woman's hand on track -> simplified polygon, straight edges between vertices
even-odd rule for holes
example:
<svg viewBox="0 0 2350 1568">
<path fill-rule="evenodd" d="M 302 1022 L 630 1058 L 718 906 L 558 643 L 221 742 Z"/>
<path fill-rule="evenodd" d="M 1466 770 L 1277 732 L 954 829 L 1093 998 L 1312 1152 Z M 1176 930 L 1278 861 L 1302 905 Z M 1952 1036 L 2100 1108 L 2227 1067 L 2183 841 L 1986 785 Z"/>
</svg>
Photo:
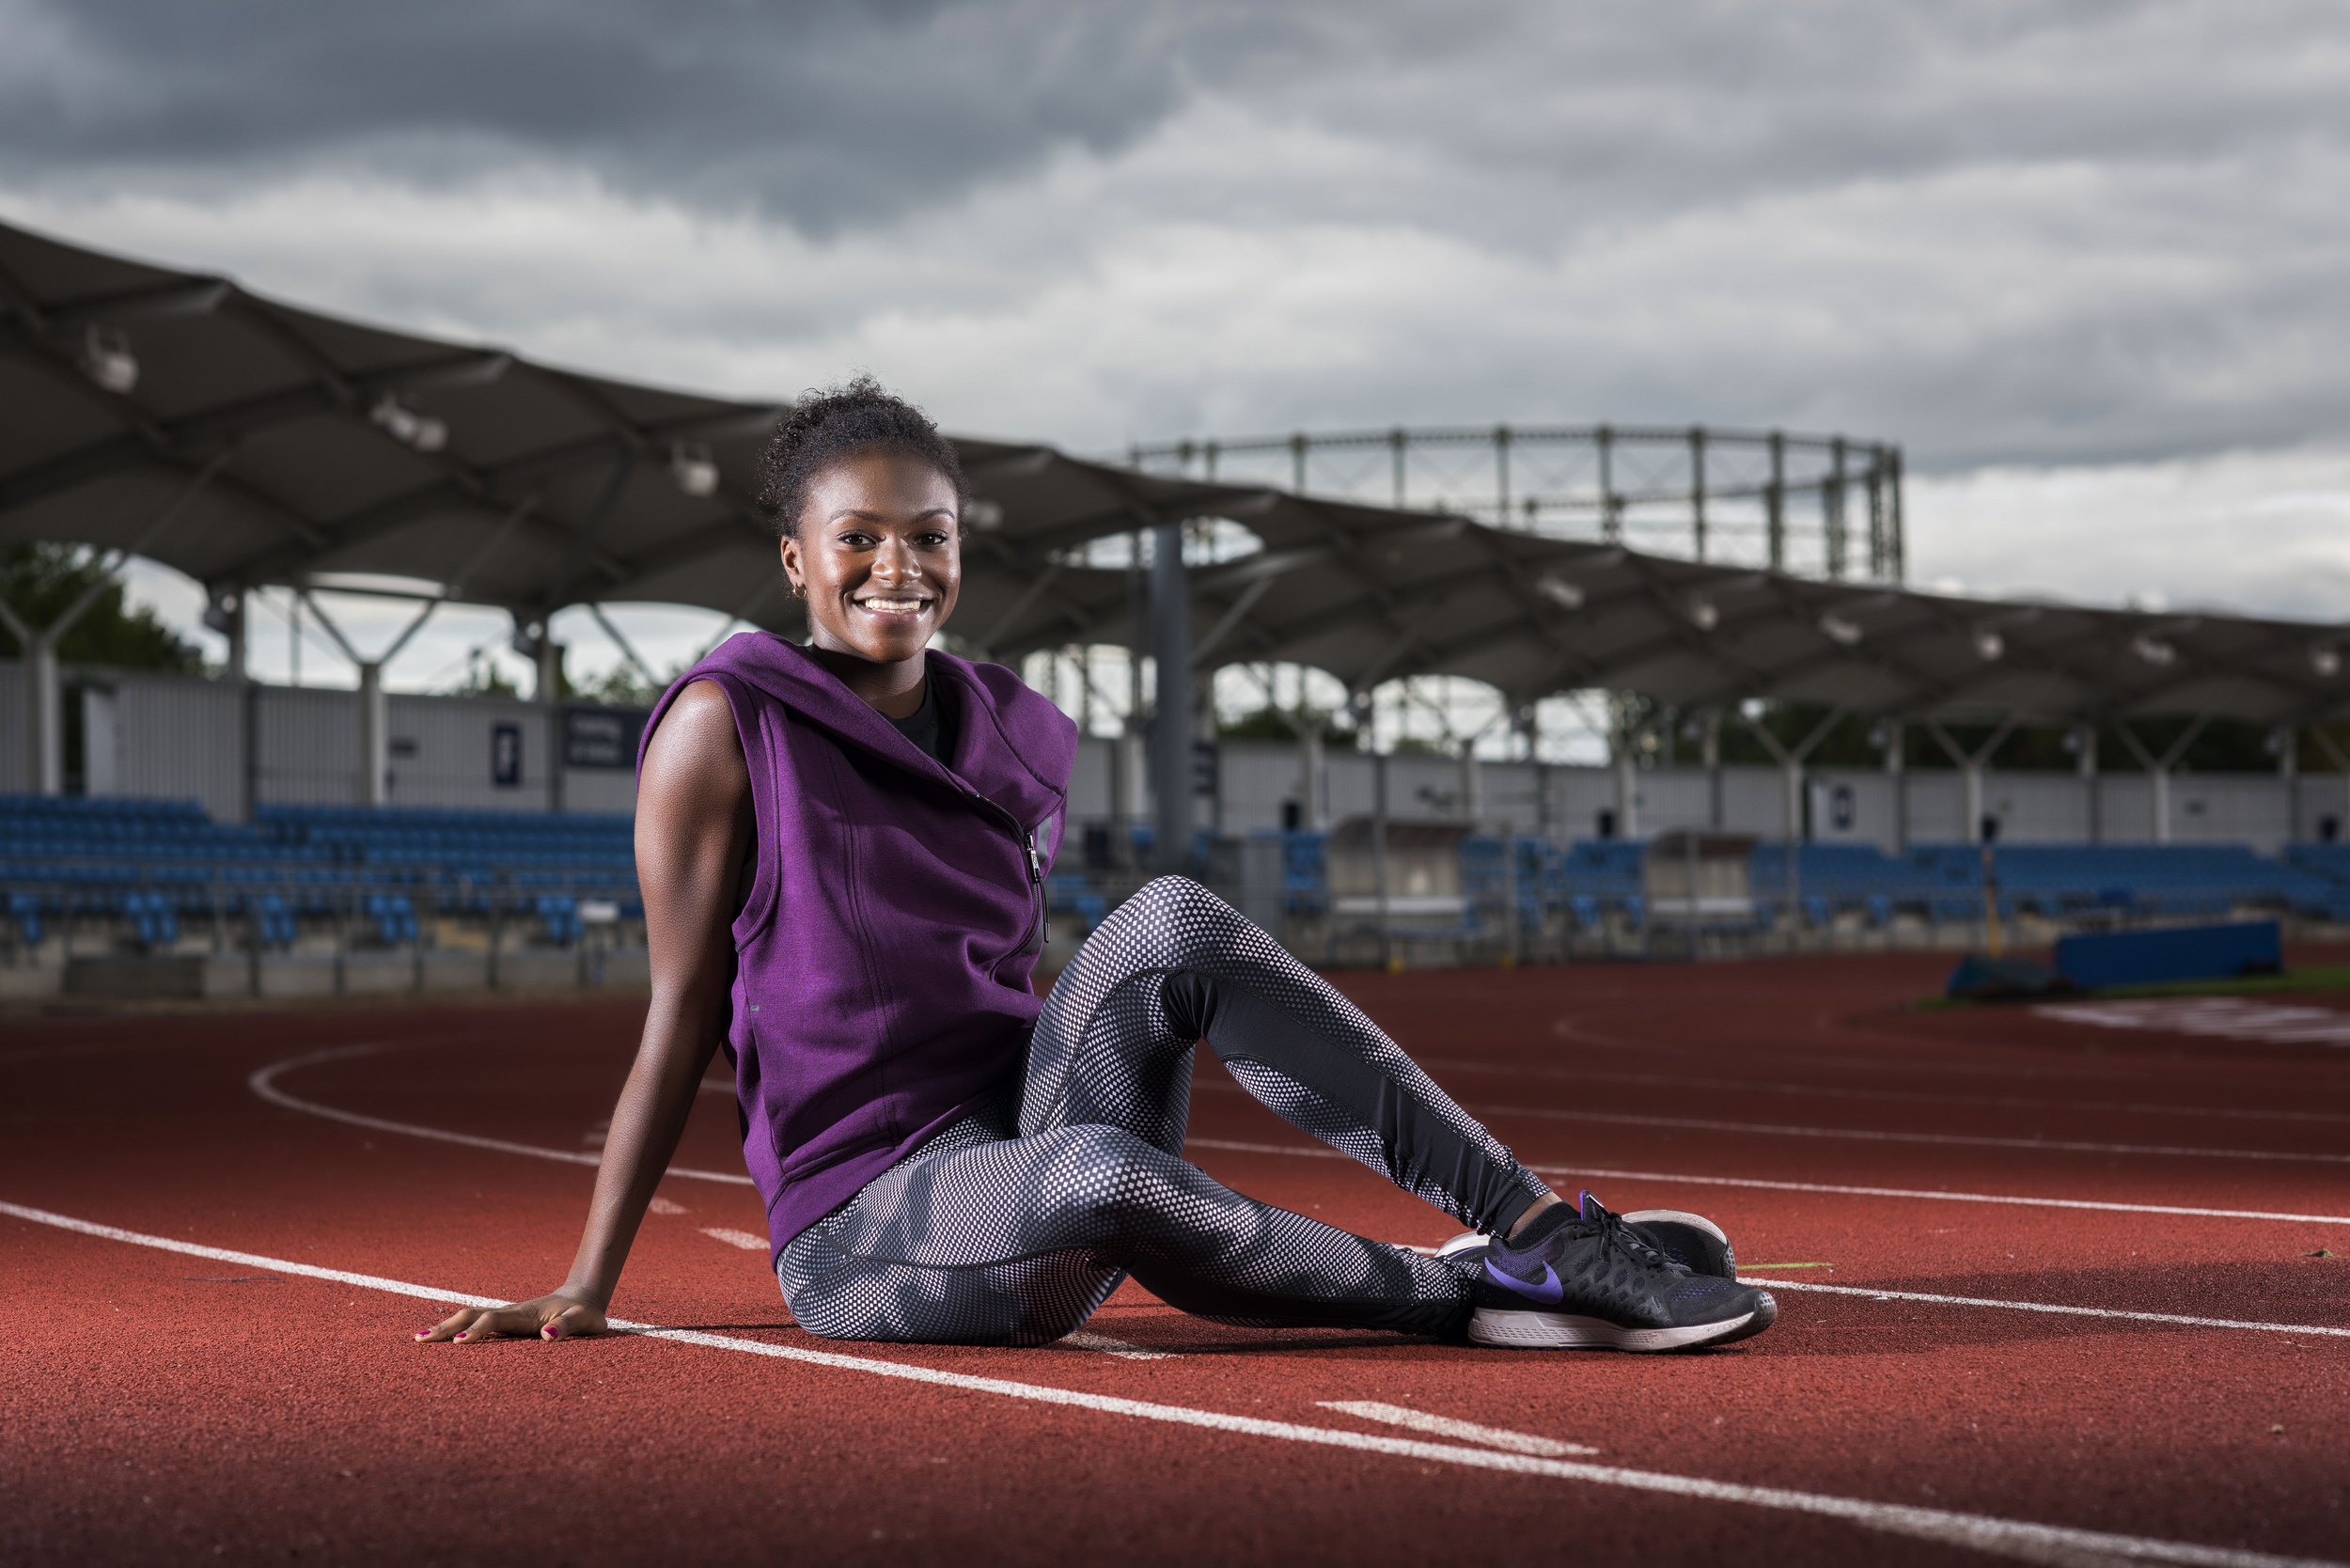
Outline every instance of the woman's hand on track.
<svg viewBox="0 0 2350 1568">
<path fill-rule="evenodd" d="M 418 1342 L 477 1343 L 497 1337 L 535 1337 L 551 1341 L 573 1337 L 603 1335 L 609 1331 L 604 1312 L 580 1300 L 558 1293 L 497 1308 L 463 1308 L 431 1328 L 415 1336 Z"/>
</svg>

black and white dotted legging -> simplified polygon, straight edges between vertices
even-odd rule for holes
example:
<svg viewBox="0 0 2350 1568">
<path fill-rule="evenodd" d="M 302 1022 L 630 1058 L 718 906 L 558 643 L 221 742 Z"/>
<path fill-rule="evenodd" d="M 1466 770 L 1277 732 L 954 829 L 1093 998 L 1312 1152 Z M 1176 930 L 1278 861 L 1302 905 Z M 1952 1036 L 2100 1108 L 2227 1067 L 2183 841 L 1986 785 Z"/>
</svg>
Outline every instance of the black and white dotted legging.
<svg viewBox="0 0 2350 1568">
<path fill-rule="evenodd" d="M 786 1301 L 804 1328 L 830 1339 L 1040 1345 L 1081 1326 L 1128 1272 L 1160 1299 L 1206 1318 L 1249 1325 L 1354 1326 L 1450 1335 L 1466 1321 L 1469 1285 L 1455 1268 L 1255 1200 L 1224 1187 L 1183 1160 L 1194 1043 L 1204 1039 L 1247 1091 L 1291 1122 L 1473 1227 L 1502 1230 L 1547 1189 L 1444 1093 L 1356 1008 L 1212 893 L 1183 877 L 1150 883 L 1095 931 L 1058 979 L 1035 1026 L 1014 1130 L 1010 1105 L 952 1126 L 785 1247 L 776 1267 Z"/>
</svg>

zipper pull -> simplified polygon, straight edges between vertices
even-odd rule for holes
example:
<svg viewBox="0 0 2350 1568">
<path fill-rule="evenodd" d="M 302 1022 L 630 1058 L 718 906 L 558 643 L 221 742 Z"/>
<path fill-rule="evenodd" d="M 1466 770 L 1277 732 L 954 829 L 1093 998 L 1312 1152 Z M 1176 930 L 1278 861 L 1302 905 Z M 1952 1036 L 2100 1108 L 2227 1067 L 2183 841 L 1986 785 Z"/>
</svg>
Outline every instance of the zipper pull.
<svg viewBox="0 0 2350 1568">
<path fill-rule="evenodd" d="M 1035 831 L 1031 830 L 1026 836 L 1026 849 L 1029 871 L 1032 885 L 1041 885 L 1042 881 L 1042 861 Z"/>
</svg>

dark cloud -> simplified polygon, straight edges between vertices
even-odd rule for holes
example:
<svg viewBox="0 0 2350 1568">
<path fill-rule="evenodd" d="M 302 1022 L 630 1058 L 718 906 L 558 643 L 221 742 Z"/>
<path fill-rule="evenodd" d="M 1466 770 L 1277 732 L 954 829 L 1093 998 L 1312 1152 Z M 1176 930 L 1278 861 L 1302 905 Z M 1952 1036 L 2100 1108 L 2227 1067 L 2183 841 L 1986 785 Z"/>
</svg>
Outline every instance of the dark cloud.
<svg viewBox="0 0 2350 1568">
<path fill-rule="evenodd" d="M 576 343 L 627 374 L 650 353 L 694 375 L 738 345 L 772 346 L 777 392 L 869 362 L 960 388 L 971 425 L 1104 446 L 1122 435 L 1337 423 L 1598 417 L 1814 426 L 1906 440 L 1919 463 L 2121 459 L 2333 437 L 2350 390 L 2350 17 L 2336 1 L 1710 0 L 1637 8 L 1516 0 L 1040 0 L 621 4 L 612 0 L 415 0 L 401 6 L 253 0 L 0 0 L 0 183 L 21 191 L 247 193 L 324 170 L 358 192 L 446 190 L 478 178 L 553 169 L 698 216 L 753 213 L 750 237 L 540 216 L 570 248 L 630 249 L 631 266 L 548 265 L 494 247 L 388 243 L 343 212 L 317 245 L 365 233 L 367 281 L 341 297 L 403 321 L 454 321 L 530 346 Z M 306 191 L 304 207 L 211 243 L 262 260 L 301 252 L 331 202 Z M 153 253 L 193 262 L 184 222 Z"/>
<path fill-rule="evenodd" d="M 16 72 L 0 66 L 0 154 L 21 173 L 180 167 L 203 176 L 356 161 L 384 172 L 447 178 L 522 160 L 588 168 L 623 187 L 717 208 L 751 208 L 812 231 L 888 216 L 1027 167 L 1058 147 L 1114 149 L 1152 125 L 1179 97 L 1177 55 L 1150 8 L 1085 10 L 1019 0 L 978 6 L 930 0 L 825 0 L 777 7 L 739 0 L 666 0 L 657 7 L 577 0 L 411 0 L 400 5 L 312 4 L 300 0 L 17 0 L 0 18 L 21 51 Z"/>
</svg>

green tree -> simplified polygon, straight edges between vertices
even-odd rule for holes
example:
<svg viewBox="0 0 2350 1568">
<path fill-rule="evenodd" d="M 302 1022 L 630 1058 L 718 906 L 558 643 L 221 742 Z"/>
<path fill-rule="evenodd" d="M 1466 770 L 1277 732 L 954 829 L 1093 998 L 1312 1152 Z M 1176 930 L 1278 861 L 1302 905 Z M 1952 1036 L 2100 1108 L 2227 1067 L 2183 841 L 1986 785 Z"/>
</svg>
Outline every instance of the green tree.
<svg viewBox="0 0 2350 1568">
<path fill-rule="evenodd" d="M 633 664 L 624 660 L 600 676 L 576 683 L 566 678 L 566 690 L 585 701 L 612 707 L 634 708 L 650 708 L 666 687 L 667 682 L 656 686 L 647 680 Z M 682 671 L 682 666 L 672 671 L 670 681 Z"/>
<path fill-rule="evenodd" d="M 204 672 L 202 652 L 162 622 L 149 607 L 126 608 L 124 586 L 118 581 L 107 586 L 58 641 L 59 662 L 195 675 Z M 16 616 L 37 632 L 52 624 L 102 575 L 98 553 L 77 546 L 50 543 L 19 543 L 0 546 L 0 595 Z M 11 633 L 0 622 L 0 645 L 20 656 L 24 651 Z"/>
<path fill-rule="evenodd" d="M 1319 723 L 1323 729 L 1325 750 L 1352 750 L 1358 745 L 1357 731 L 1327 713 L 1314 709 L 1296 710 L 1293 713 L 1267 705 L 1218 723 L 1217 732 L 1220 738 L 1293 743 L 1297 740 L 1296 723 Z"/>
</svg>

